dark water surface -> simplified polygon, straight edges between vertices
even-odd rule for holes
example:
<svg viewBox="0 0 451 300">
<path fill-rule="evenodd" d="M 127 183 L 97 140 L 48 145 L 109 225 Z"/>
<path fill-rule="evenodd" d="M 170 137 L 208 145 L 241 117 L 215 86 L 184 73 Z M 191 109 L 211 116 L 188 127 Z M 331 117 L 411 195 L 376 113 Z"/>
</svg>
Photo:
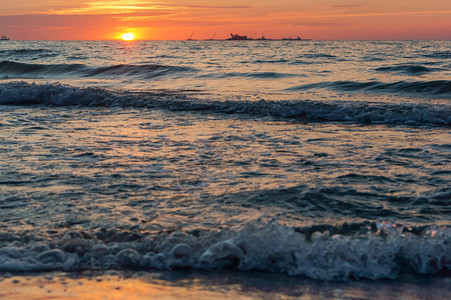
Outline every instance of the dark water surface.
<svg viewBox="0 0 451 300">
<path fill-rule="evenodd" d="M 387 42 L 326 42 L 266 41 L 245 43 L 217 41 L 209 42 L 13 42 L 0 44 L 0 250 L 0 272 L 100 271 L 163 270 L 189 269 L 222 272 L 259 271 L 303 276 L 316 280 L 395 279 L 405 276 L 448 276 L 451 269 L 451 76 L 451 43 L 447 41 Z"/>
</svg>

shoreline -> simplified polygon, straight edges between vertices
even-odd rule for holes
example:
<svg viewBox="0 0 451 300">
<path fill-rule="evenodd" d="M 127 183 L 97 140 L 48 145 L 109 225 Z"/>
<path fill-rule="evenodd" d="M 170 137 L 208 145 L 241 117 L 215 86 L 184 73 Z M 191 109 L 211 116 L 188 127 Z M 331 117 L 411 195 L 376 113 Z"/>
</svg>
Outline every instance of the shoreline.
<svg viewBox="0 0 451 300">
<path fill-rule="evenodd" d="M 283 275 L 254 272 L 230 272 L 218 273 L 185 271 L 145 272 L 125 273 L 113 271 L 108 271 L 101 273 L 86 272 L 80 273 L 66 273 L 24 274 L 16 275 L 0 274 L 0 298 L 11 299 L 150 299 L 291 299 L 424 299 L 432 297 L 436 299 L 447 299 L 451 285 L 451 277 L 406 277 L 400 280 L 383 280 L 379 281 L 363 280 L 355 280 L 343 282 L 328 282 L 311 280 L 300 277 L 291 277 Z"/>
</svg>

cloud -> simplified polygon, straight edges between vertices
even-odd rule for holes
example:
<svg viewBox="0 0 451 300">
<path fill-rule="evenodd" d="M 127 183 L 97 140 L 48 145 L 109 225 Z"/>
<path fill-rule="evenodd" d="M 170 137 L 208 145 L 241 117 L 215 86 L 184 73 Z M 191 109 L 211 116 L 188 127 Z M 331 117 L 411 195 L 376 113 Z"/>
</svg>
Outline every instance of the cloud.
<svg viewBox="0 0 451 300">
<path fill-rule="evenodd" d="M 137 12 L 158 10 L 165 9 L 171 9 L 170 7 L 161 5 L 160 4 L 146 1 L 100 1 L 98 2 L 90 2 L 85 4 L 78 7 L 59 10 L 54 11 L 53 13 L 63 15 L 86 14 L 111 14 L 132 13 Z"/>
<path fill-rule="evenodd" d="M 285 25 L 301 26 L 318 27 L 347 27 L 351 25 L 349 23 L 329 22 L 318 22 L 310 21 L 312 22 L 304 21 L 284 21 L 282 22 L 276 22 L 276 24 Z"/>
<path fill-rule="evenodd" d="M 215 9 L 246 9 L 253 8 L 250 6 L 222 6 L 204 5 L 172 5 L 173 7 L 190 8 L 196 8 Z"/>
<path fill-rule="evenodd" d="M 369 13 L 365 13 L 343 14 L 330 14 L 318 15 L 317 18 L 339 17 L 343 18 L 354 17 L 361 17 L 382 16 L 391 16 L 412 15 L 410 16 L 417 15 L 426 15 L 447 14 L 451 14 L 451 10 L 447 10 L 443 11 L 414 11 L 392 12 L 385 12 Z"/>
<path fill-rule="evenodd" d="M 197 10 L 201 9 L 205 10 L 212 9 L 245 9 L 250 8 L 250 6 L 236 5 L 212 5 L 190 4 L 169 3 L 161 2 L 137 1 L 125 1 L 121 0 L 119 1 L 99 1 L 86 3 L 77 7 L 52 11 L 53 14 L 73 15 L 74 14 L 111 14 L 134 13 L 139 13 L 144 11 L 165 10 L 172 10 L 176 9 L 185 10 L 195 9 Z"/>
</svg>

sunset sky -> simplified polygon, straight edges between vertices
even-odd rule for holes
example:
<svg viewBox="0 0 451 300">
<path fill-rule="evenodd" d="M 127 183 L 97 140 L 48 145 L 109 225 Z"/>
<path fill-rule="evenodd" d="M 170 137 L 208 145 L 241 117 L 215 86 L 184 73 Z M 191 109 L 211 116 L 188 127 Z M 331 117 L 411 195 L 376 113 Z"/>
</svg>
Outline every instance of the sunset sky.
<svg viewBox="0 0 451 300">
<path fill-rule="evenodd" d="M 451 39 L 451 0 L 381 0 L 377 1 L 361 0 L 336 1 L 330 0 L 309 1 L 305 0 L 187 0 L 150 1 L 94 0 L 0 0 L 0 35 L 5 35 L 16 40 L 93 40 L 116 39 L 126 32 L 133 32 L 138 40 L 172 40 L 187 39 L 195 31 L 193 39 L 226 38 L 231 32 L 258 38 L 264 34 L 268 38 L 296 37 L 298 35 L 305 38 L 322 39 Z"/>
</svg>

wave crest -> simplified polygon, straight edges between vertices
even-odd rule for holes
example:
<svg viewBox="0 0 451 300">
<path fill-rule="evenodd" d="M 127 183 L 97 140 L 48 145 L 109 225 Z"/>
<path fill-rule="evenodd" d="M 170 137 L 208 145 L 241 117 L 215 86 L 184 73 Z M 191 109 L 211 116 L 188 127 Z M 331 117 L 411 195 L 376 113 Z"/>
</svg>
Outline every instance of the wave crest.
<svg viewBox="0 0 451 300">
<path fill-rule="evenodd" d="M 183 72 L 194 71 L 194 69 L 178 66 L 170 66 L 154 64 L 140 65 L 116 65 L 104 67 L 92 67 L 81 64 L 30 64 L 7 61 L 2 61 L 0 64 L 0 76 L 16 78 L 33 78 L 37 76 L 43 77 L 59 75 L 60 76 L 67 75 L 83 77 L 110 77 L 123 76 L 144 79 L 149 79 L 170 74 Z"/>
<path fill-rule="evenodd" d="M 375 70 L 379 72 L 391 72 L 399 74 L 409 75 L 416 76 L 425 74 L 437 71 L 443 71 L 443 69 L 439 68 L 433 68 L 427 67 L 420 65 L 406 64 L 402 64 L 404 65 L 398 65 L 382 67 L 376 68 Z"/>
<path fill-rule="evenodd" d="M 451 97 L 451 81 L 447 80 L 437 80 L 435 81 L 418 81 L 414 82 L 400 81 L 391 83 L 387 83 L 375 81 L 367 82 L 344 81 L 324 82 L 297 86 L 287 89 L 287 91 L 299 91 L 315 89 L 329 89 L 347 92 L 367 92 L 380 93 L 405 94 L 423 96 L 428 96 L 432 95 L 436 96 Z"/>
<path fill-rule="evenodd" d="M 32 105 L 37 104 L 67 106 L 140 107 L 155 108 L 164 108 L 176 111 L 200 111 L 213 113 L 244 114 L 257 116 L 299 120 L 305 122 L 339 122 L 373 124 L 435 125 L 444 126 L 451 126 L 451 106 L 434 104 L 385 103 L 373 104 L 362 102 L 346 102 L 342 101 L 328 102 L 303 100 L 295 101 L 224 101 L 202 100 L 190 98 L 181 93 L 112 91 L 100 88 L 81 88 L 59 84 L 29 84 L 25 82 L 11 82 L 4 84 L 0 84 L 0 104 L 7 105 Z"/>
</svg>

